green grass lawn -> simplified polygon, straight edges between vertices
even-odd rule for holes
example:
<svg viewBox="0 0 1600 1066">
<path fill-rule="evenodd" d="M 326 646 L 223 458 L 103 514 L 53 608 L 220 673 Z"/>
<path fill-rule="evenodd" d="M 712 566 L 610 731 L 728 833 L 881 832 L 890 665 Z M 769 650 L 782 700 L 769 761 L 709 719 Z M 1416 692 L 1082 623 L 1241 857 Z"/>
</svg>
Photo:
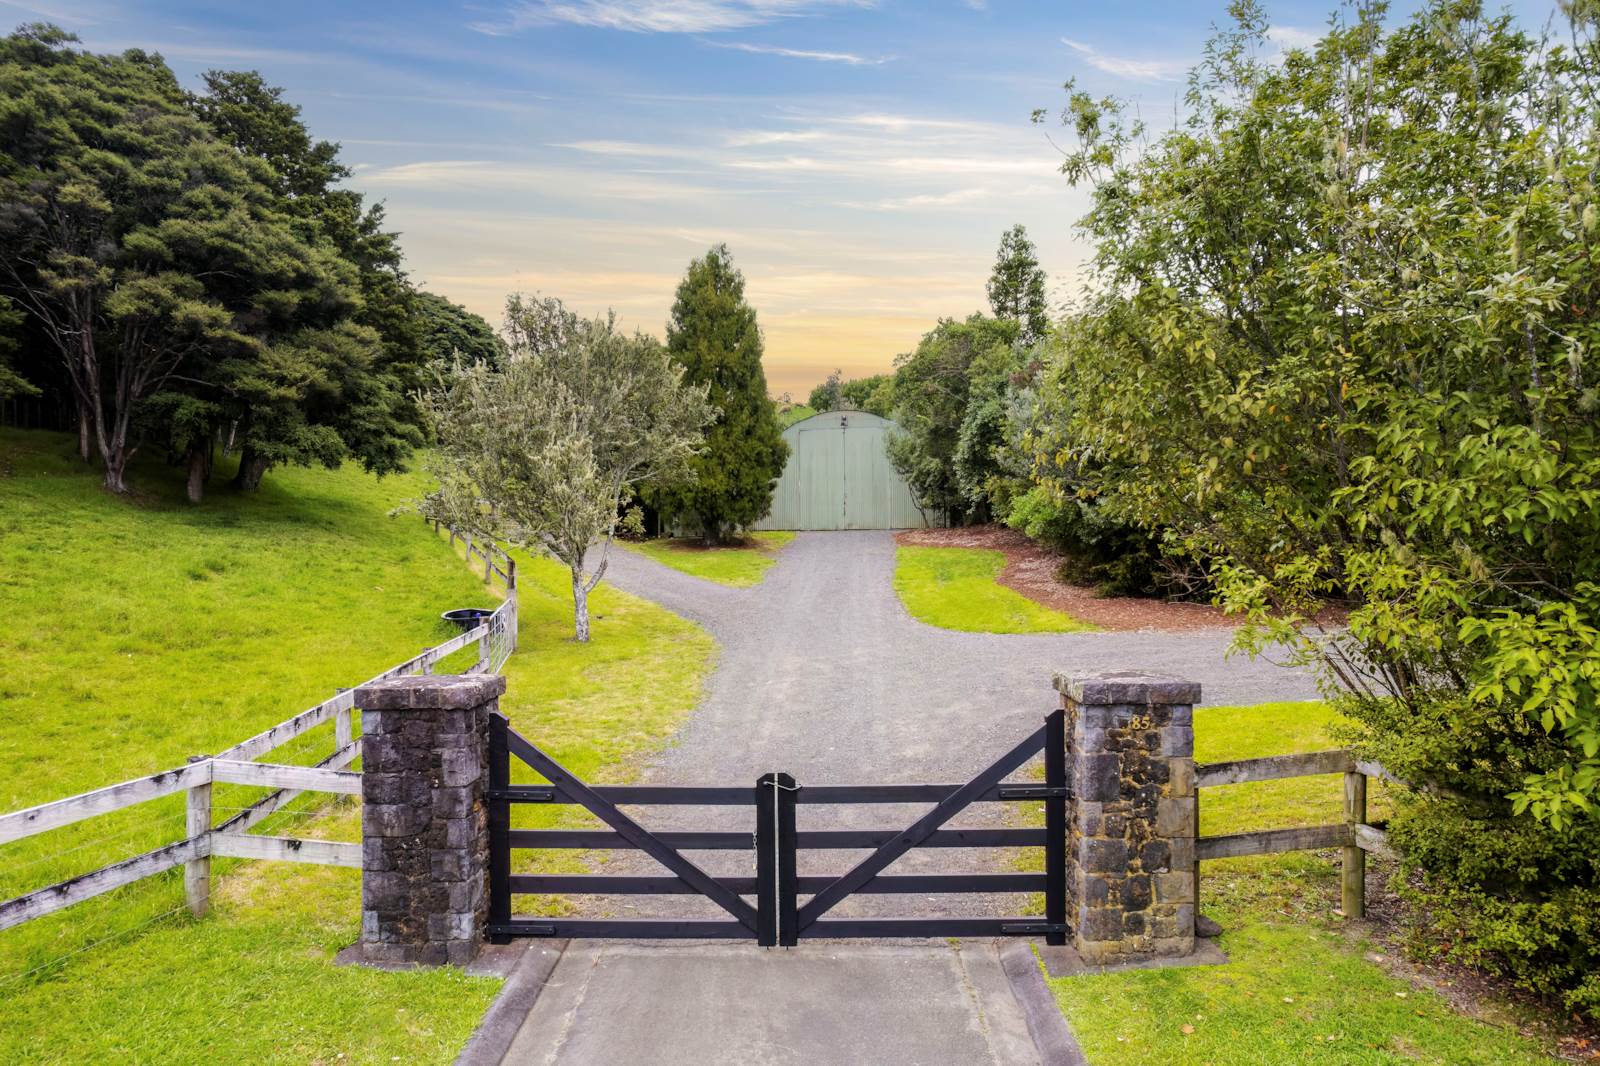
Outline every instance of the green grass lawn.
<svg viewBox="0 0 1600 1066">
<path fill-rule="evenodd" d="M 898 546 L 893 586 L 909 613 L 922 622 L 942 628 L 962 631 L 1002 633 L 1067 632 L 1090 630 L 1092 626 L 1037 603 L 998 583 L 997 579 L 1005 564 L 1005 554 L 999 550 L 952 547 Z"/>
<path fill-rule="evenodd" d="M 680 539 L 662 539 L 625 543 L 627 547 L 684 573 L 731 587 L 751 587 L 759 583 L 776 560 L 778 551 L 792 541 L 795 535 L 791 530 L 747 533 L 744 544 L 706 548 L 698 540 Z"/>
<path fill-rule="evenodd" d="M 421 487 L 414 478 L 376 480 L 354 471 L 273 471 L 254 498 L 223 493 L 197 510 L 183 505 L 177 475 L 155 466 L 136 471 L 145 498 L 136 506 L 105 496 L 60 435 L 0 431 L 0 514 L 0 609 L 29 623 L 0 631 L 8 666 L 0 683 L 0 749 L 13 767 L 0 808 L 8 810 L 182 763 L 186 754 L 219 750 L 450 635 L 436 617 L 445 607 L 492 604 L 497 598 L 415 517 L 388 519 L 385 512 Z M 0 934 L 0 1062 L 449 1062 L 472 1032 L 498 983 L 446 971 L 389 974 L 331 965 L 331 957 L 359 934 L 358 871 L 217 859 L 213 910 L 204 920 L 187 917 L 176 870 Z M 670 613 L 605 587 L 596 591 L 594 641 L 574 644 L 567 574 L 548 560 L 520 558 L 520 651 L 507 666 L 510 688 L 502 706 L 520 729 L 580 773 L 621 779 L 640 755 L 657 747 L 693 705 L 715 650 L 709 636 Z M 0 848 L 0 899 L 181 837 L 181 796 Z M 286 812 L 273 833 L 357 840 L 356 806 L 335 804 Z M 273 759 L 305 762 L 332 749 L 326 726 Z M 240 805 L 259 792 L 218 788 L 218 806 Z"/>
<path fill-rule="evenodd" d="M 1202 911 L 1222 924 L 1227 965 L 1047 979 L 1089 1059 L 1096 1066 L 1141 1066 L 1154 1062 L 1185 1064 L 1371 1063 L 1502 1064 L 1549 1062 L 1535 1042 L 1519 1035 L 1508 1012 L 1499 1025 L 1462 1017 L 1437 995 L 1390 976 L 1366 955 L 1383 950 L 1338 917 L 1338 852 L 1300 852 L 1283 855 L 1207 862 L 1202 869 Z M 1332 716 L 1325 704 L 1289 704 L 1196 710 L 1196 759 L 1202 763 L 1335 747 L 1325 734 Z M 1202 835 L 1342 820 L 1341 775 L 1327 775 L 1204 789 L 1200 803 Z M 1381 818 L 1388 803 L 1378 782 L 1373 782 L 1370 817 Z"/>
</svg>

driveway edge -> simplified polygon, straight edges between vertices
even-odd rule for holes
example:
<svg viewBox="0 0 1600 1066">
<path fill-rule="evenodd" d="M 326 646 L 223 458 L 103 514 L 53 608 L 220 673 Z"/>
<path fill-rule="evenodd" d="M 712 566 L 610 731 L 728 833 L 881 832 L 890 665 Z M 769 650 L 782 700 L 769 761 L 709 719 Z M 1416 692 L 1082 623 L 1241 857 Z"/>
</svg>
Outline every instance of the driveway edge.
<svg viewBox="0 0 1600 1066">
<path fill-rule="evenodd" d="M 1001 965 L 1023 1014 L 1043 1066 L 1088 1066 L 1088 1062 L 1058 1005 L 1046 984 L 1040 966 L 1029 941 L 1019 940 L 1007 944 L 1000 952 Z"/>
<path fill-rule="evenodd" d="M 513 959 L 503 955 L 494 959 L 484 958 L 467 970 L 471 974 L 505 976 L 507 981 L 454 1062 L 454 1066 L 499 1066 L 569 943 L 565 941 L 542 943 L 524 939 L 519 942 L 520 955 Z"/>
</svg>

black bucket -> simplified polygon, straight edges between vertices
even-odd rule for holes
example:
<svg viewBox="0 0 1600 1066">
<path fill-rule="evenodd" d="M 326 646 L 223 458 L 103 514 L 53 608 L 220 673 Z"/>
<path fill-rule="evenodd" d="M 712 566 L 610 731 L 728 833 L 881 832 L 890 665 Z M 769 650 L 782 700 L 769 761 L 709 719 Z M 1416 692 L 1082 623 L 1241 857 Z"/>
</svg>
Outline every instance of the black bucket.
<svg viewBox="0 0 1600 1066">
<path fill-rule="evenodd" d="M 493 614 L 493 610 L 478 608 L 464 608 L 443 612 L 441 618 L 459 626 L 463 632 L 469 631 L 486 622 Z"/>
</svg>

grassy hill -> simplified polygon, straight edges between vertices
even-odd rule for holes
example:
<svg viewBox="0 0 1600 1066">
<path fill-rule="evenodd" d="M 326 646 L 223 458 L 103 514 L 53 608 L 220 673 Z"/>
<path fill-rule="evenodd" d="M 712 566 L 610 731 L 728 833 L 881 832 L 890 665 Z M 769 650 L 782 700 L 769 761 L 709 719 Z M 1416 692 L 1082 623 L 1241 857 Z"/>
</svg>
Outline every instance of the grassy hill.
<svg viewBox="0 0 1600 1066">
<path fill-rule="evenodd" d="M 785 407 L 781 405 L 778 414 L 780 428 L 786 428 L 817 413 L 816 409 L 804 404 L 792 404 Z"/>
<path fill-rule="evenodd" d="M 142 495 L 133 503 L 106 495 L 63 435 L 0 430 L 0 711 L 0 811 L 7 811 L 181 764 L 188 755 L 218 751 L 451 635 L 437 614 L 451 606 L 491 606 L 497 599 L 417 517 L 387 513 L 422 490 L 417 477 L 375 479 L 358 471 L 274 470 L 254 496 L 219 490 L 200 508 L 184 504 L 177 472 L 148 461 L 133 473 Z M 447 970 L 388 974 L 332 966 L 332 954 L 355 940 L 359 925 L 359 873 L 351 870 L 218 860 L 211 915 L 195 921 L 184 910 L 176 870 L 0 934 L 0 1062 L 88 1061 L 447 1062 L 457 1053 L 495 991 L 496 983 Z M 658 608 L 603 587 L 594 601 L 595 640 L 573 645 L 566 574 L 546 560 L 521 558 L 520 651 L 506 667 L 511 690 L 501 705 L 516 725 L 581 773 L 619 776 L 663 739 L 694 704 L 714 647 L 704 632 Z M 0 848 L 0 899 L 33 890 L 182 836 L 182 798 L 176 796 Z M 275 831 L 331 839 L 355 839 L 358 807 L 334 804 L 293 810 Z M 325 726 L 272 758 L 304 763 L 332 749 Z M 241 804 L 258 793 L 218 789 L 218 808 Z"/>
<path fill-rule="evenodd" d="M 218 491 L 201 507 L 184 504 L 176 475 L 147 464 L 134 475 L 144 494 L 135 504 L 104 493 L 61 435 L 0 430 L 0 464 L 12 469 L 0 482 L 0 654 L 7 666 L 0 684 L 0 764 L 28 766 L 28 772 L 0 779 L 0 810 L 9 810 L 181 764 L 187 756 L 226 747 L 454 633 L 438 613 L 455 606 L 492 606 L 498 601 L 415 516 L 388 517 L 386 512 L 422 491 L 416 477 L 377 479 L 350 471 L 274 470 L 255 495 Z"/>
</svg>

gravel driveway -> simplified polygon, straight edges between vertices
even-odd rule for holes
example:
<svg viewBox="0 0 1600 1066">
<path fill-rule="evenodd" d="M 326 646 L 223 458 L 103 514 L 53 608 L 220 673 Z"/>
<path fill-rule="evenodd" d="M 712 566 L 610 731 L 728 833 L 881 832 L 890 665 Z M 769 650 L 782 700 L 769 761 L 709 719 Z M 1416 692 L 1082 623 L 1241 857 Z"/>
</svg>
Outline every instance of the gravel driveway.
<svg viewBox="0 0 1600 1066">
<path fill-rule="evenodd" d="M 764 771 L 785 770 L 803 784 L 964 782 L 1027 735 L 1058 702 L 1051 683 L 1055 672 L 1139 671 L 1172 674 L 1201 682 L 1206 704 L 1241 704 L 1318 696 L 1310 675 L 1227 653 L 1228 630 L 1007 635 L 962 633 L 930 627 L 909 617 L 892 588 L 895 548 L 892 533 L 862 531 L 799 534 L 755 588 L 735 590 L 697 579 L 625 550 L 614 552 L 606 580 L 706 626 L 720 644 L 719 659 L 704 699 L 669 747 L 644 769 L 643 780 L 662 784 L 752 784 Z M 873 828 L 911 824 L 925 806 L 801 805 L 800 828 Z M 742 808 L 649 808 L 639 814 L 652 829 L 745 829 L 750 813 Z M 894 872 L 996 869 L 994 850 L 919 849 L 895 864 Z M 621 916 L 666 914 L 718 916 L 708 901 L 678 897 L 628 897 L 604 900 L 604 912 Z M 956 896 L 909 901 L 919 914 L 1015 913 L 1016 899 Z M 832 915 L 909 914 L 905 896 L 854 896 Z M 848 868 L 862 853 L 834 851 L 802 854 L 801 873 L 830 873 Z M 748 874 L 748 854 L 723 852 L 694 855 L 714 875 Z M 950 826 L 1005 825 L 1005 806 L 976 803 Z M 662 873 L 651 861 L 635 854 L 617 857 L 606 872 Z"/>
<path fill-rule="evenodd" d="M 800 533 L 757 588 L 737 591 L 692 578 L 626 550 L 614 554 L 609 580 L 704 625 L 722 645 L 705 698 L 670 746 L 642 771 L 644 781 L 666 784 L 751 784 L 765 771 L 784 770 L 805 784 L 964 782 L 1032 731 L 1055 705 L 1053 672 L 1131 669 L 1173 673 L 1202 682 L 1209 703 L 1241 703 L 1315 696 L 1309 677 L 1260 663 L 1224 658 L 1227 632 L 988 635 L 945 632 L 911 620 L 892 591 L 894 541 L 886 532 Z M 746 943 L 575 941 L 564 949 L 501 1063 L 578 1066 L 647 1061 L 669 1066 L 747 1066 L 751 1063 L 958 1066 L 1028 1066 L 1083 1061 L 1032 966 L 1013 976 L 993 940 L 931 938 L 901 942 L 803 941 L 797 949 L 763 950 Z M 843 901 L 831 917 L 1019 914 L 1016 896 L 862 895 Z M 800 805 L 796 813 L 801 829 L 904 827 L 926 810 L 926 805 Z M 727 917 L 698 896 L 584 897 L 586 913 L 619 917 Z M 749 807 L 645 807 L 632 812 L 647 828 L 751 831 Z M 1009 857 L 992 849 L 917 849 L 891 866 L 891 872 L 1005 870 Z M 688 852 L 713 876 L 750 876 L 751 852 Z M 804 851 L 801 874 L 839 873 L 861 858 L 862 851 Z M 1015 816 L 1011 804 L 979 803 L 957 817 L 952 826 L 1002 825 Z M 603 873 L 660 874 L 663 870 L 637 852 L 616 852 Z"/>
</svg>

